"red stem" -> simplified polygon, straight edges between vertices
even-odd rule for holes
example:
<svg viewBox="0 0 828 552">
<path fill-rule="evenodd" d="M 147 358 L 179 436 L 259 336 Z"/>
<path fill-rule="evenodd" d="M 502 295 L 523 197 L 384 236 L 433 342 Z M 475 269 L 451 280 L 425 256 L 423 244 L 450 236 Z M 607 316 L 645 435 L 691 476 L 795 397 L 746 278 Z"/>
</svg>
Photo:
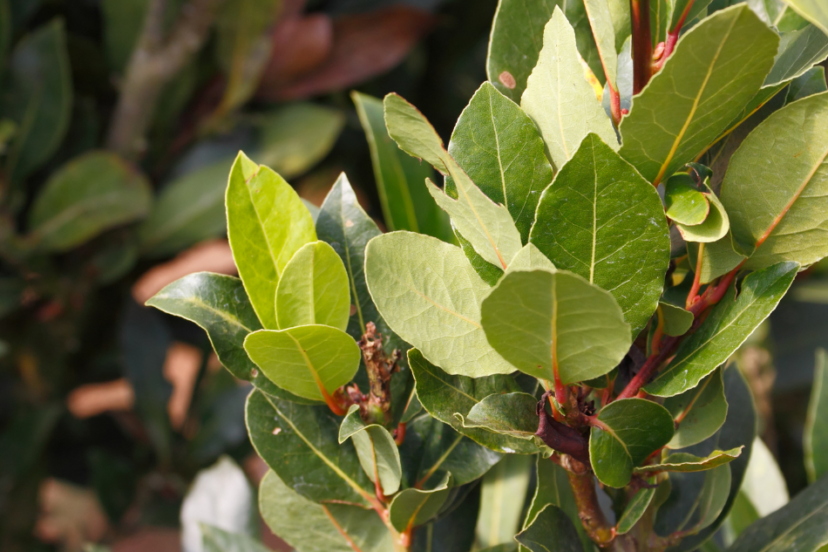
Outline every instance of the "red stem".
<svg viewBox="0 0 828 552">
<path fill-rule="evenodd" d="M 693 5 L 694 0 L 690 0 L 673 30 L 668 31 L 665 42 L 664 52 L 657 63 L 655 69 L 656 71 L 660 70 L 666 60 L 673 52 L 686 19 Z"/>
<path fill-rule="evenodd" d="M 650 13 L 649 0 L 630 0 L 632 20 L 633 72 L 633 93 L 638 95 L 652 77 L 652 44 L 650 22 Z"/>
</svg>

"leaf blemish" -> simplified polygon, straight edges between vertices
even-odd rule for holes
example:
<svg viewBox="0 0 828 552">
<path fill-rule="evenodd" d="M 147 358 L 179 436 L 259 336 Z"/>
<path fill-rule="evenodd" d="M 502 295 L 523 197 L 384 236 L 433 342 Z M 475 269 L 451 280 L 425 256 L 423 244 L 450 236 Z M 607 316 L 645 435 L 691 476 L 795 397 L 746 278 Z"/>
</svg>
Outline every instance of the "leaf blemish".
<svg viewBox="0 0 828 552">
<path fill-rule="evenodd" d="M 502 71 L 498 78 L 501 83 L 505 86 L 511 90 L 516 87 L 516 83 L 515 79 L 511 73 L 507 71 Z"/>
</svg>

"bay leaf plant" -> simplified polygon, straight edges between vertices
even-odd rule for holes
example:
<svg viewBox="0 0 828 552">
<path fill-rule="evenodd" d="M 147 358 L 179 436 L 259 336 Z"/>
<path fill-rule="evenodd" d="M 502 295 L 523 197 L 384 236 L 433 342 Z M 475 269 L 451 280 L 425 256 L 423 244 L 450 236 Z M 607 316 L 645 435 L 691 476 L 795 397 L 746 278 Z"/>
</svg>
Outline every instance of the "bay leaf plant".
<svg viewBox="0 0 828 552">
<path fill-rule="evenodd" d="M 828 94 L 820 62 L 828 55 L 825 11 L 803 0 L 764 6 L 697 0 L 587 0 L 560 4 L 550 0 L 501 0 L 492 28 L 485 81 L 460 116 L 447 146 L 422 113 L 396 93 L 380 99 L 353 95 L 370 143 L 389 231 L 385 233 L 363 212 L 345 174 L 339 177 L 319 210 L 309 210 L 281 175 L 238 154 L 226 190 L 228 234 L 240 278 L 201 273 L 189 275 L 163 289 L 147 304 L 195 322 L 206 330 L 222 363 L 236 376 L 254 383 L 245 412 L 251 441 L 271 470 L 260 485 L 260 507 L 271 528 L 297 550 L 403 551 L 416 550 L 645 551 L 719 549 L 714 535 L 736 502 L 754 442 L 756 418 L 749 388 L 729 359 L 773 311 L 800 272 L 827 256 Z M 817 550 L 828 542 L 828 478 L 815 478 L 813 485 L 781 510 L 745 529 L 728 550 Z M 527 490 L 526 467 L 534 464 L 533 495 L 525 503 L 508 495 Z M 808 465 L 819 466 L 828 452 L 815 448 Z M 791 9 L 784 27 L 775 15 Z"/>
</svg>

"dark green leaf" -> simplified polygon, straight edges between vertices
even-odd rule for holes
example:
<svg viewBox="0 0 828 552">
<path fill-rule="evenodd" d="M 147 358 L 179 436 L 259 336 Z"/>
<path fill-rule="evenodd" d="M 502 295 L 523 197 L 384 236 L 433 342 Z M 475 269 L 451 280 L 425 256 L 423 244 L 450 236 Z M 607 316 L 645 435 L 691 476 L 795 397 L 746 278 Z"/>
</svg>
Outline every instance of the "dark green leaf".
<svg viewBox="0 0 828 552">
<path fill-rule="evenodd" d="M 536 515 L 532 524 L 514 537 L 518 542 L 533 552 L 583 552 L 583 548 L 571 520 L 561 509 L 549 503 Z"/>
<path fill-rule="evenodd" d="M 459 245 L 477 274 L 490 286 L 494 286 L 503 274 L 504 272 L 500 266 L 495 266 L 476 253 L 470 242 L 464 238 L 459 232 L 455 232 L 455 236 Z"/>
<path fill-rule="evenodd" d="M 815 481 L 828 471 L 828 386 L 825 381 L 825 350 L 817 349 L 814 376 L 804 436 L 805 463 L 810 481 Z"/>
<path fill-rule="evenodd" d="M 480 428 L 510 436 L 532 440 L 538 428 L 538 417 L 534 410 L 538 401 L 534 396 L 526 393 L 518 392 L 519 393 L 492 394 L 473 406 L 466 417 L 457 414 L 464 428 Z"/>
<path fill-rule="evenodd" d="M 728 404 L 725 396 L 723 378 L 723 369 L 719 368 L 708 376 L 696 387 L 678 395 L 667 398 L 664 402 L 664 406 L 670 412 L 674 419 L 682 419 L 673 438 L 668 445 L 671 449 L 679 449 L 699 443 L 716 433 L 726 419 L 728 410 Z"/>
<path fill-rule="evenodd" d="M 711 525 L 723 511 L 727 501 L 731 483 L 730 465 L 722 465 L 709 471 L 690 473 L 674 473 L 669 476 L 672 486 L 671 494 L 657 512 L 655 526 L 657 535 L 666 536 L 682 530 L 692 535 Z"/>
<path fill-rule="evenodd" d="M 826 82 L 825 68 L 818 66 L 810 69 L 798 77 L 792 80 L 786 98 L 786 104 L 799 100 L 808 96 L 824 92 L 828 90 L 828 86 Z"/>
<path fill-rule="evenodd" d="M 481 485 L 481 501 L 476 531 L 478 547 L 488 547 L 511 542 L 515 535 L 520 529 L 521 517 L 529 484 L 533 461 L 533 457 L 521 455 L 507 455 L 483 477 Z"/>
<path fill-rule="evenodd" d="M 739 295 L 734 300 L 735 292 L 732 288 L 712 310 L 698 330 L 681 344 L 673 360 L 645 389 L 650 394 L 667 397 L 679 394 L 696 386 L 706 376 L 726 361 L 770 314 L 787 291 L 800 267 L 797 263 L 783 262 L 748 275 L 742 283 Z"/>
<path fill-rule="evenodd" d="M 653 452 L 668 443 L 673 435 L 673 421 L 668 411 L 656 403 L 642 399 L 619 399 L 604 407 L 598 414 L 599 425 L 594 425 L 591 431 L 589 448 L 592 466 L 598 479 L 606 485 L 619 488 L 628 484 L 632 476 L 633 469 L 640 464 Z"/>
<path fill-rule="evenodd" d="M 437 519 L 420 528 L 415 532 L 411 551 L 416 552 L 454 552 L 471 550 L 475 540 L 475 525 L 479 508 L 479 485 L 471 485 L 452 491 L 461 493 L 465 496 L 457 503 L 449 505 L 451 498 L 447 501 Z"/>
<path fill-rule="evenodd" d="M 618 521 L 616 530 L 617 534 L 625 534 L 629 532 L 641 518 L 649 506 L 652 502 L 656 492 L 656 487 L 651 488 L 640 488 L 627 504 L 622 515 Z M 647 482 L 653 485 L 654 478 Z"/>
<path fill-rule="evenodd" d="M 103 18 L 103 34 L 106 58 L 111 69 L 117 72 L 121 72 L 129 60 L 142 28 L 149 0 L 101 0 L 101 11 Z"/>
<path fill-rule="evenodd" d="M 402 532 L 406 530 L 423 524 L 436 515 L 447 499 L 450 491 L 448 487 L 451 478 L 448 473 L 439 485 L 430 490 L 423 490 L 411 488 L 404 490 L 395 496 L 389 507 L 389 521 L 396 530 Z"/>
<path fill-rule="evenodd" d="M 376 424 L 366 424 L 360 417 L 359 406 L 353 404 L 340 426 L 339 439 L 340 444 L 350 438 L 353 442 L 362 467 L 368 477 L 374 482 L 379 479 L 381 488 L 386 496 L 392 495 L 399 490 L 402 474 L 400 454 L 392 436 L 384 427 Z"/>
</svg>

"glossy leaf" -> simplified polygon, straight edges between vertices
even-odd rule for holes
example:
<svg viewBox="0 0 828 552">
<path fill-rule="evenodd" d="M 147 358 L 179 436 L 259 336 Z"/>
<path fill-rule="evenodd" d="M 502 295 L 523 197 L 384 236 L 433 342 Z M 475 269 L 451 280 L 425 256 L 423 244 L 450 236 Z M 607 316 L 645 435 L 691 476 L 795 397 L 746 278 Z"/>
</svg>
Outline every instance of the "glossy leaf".
<svg viewBox="0 0 828 552">
<path fill-rule="evenodd" d="M 755 269 L 766 267 L 783 260 L 795 261 L 803 265 L 811 264 L 828 254 L 828 242 L 823 237 L 821 228 L 827 219 L 824 191 L 828 182 L 828 138 L 822 130 L 828 122 L 828 93 L 822 93 L 794 102 L 771 115 L 746 138 L 732 158 L 722 186 L 721 199 L 731 219 L 733 237 L 750 256 L 744 267 Z M 760 171 L 756 159 L 763 159 Z"/>
<path fill-rule="evenodd" d="M 16 46 L 8 63 L 9 74 L 11 81 L 3 103 L 3 114 L 17 124 L 17 130 L 5 161 L 5 172 L 10 180 L 21 180 L 45 163 L 57 150 L 69 127 L 73 97 L 70 66 L 64 24 L 59 20 L 53 20 L 22 39 Z"/>
<path fill-rule="evenodd" d="M 696 387 L 678 395 L 667 398 L 663 404 L 675 419 L 681 419 L 675 434 L 667 446 L 674 449 L 681 449 L 701 442 L 715 434 L 726 420 L 728 409 L 728 404 L 724 393 L 723 370 L 720 368 L 708 376 Z"/>
<path fill-rule="evenodd" d="M 408 155 L 399 148 L 390 137 L 385 125 L 382 100 L 356 92 L 352 92 L 352 97 L 368 142 L 384 220 L 389 231 L 404 230 L 422 233 L 451 242 L 453 237 L 448 217 L 435 203 L 425 187 L 425 178 L 434 178 L 431 168 Z"/>
<path fill-rule="evenodd" d="M 828 7 L 818 0 L 785 0 L 790 7 L 803 17 L 821 29 L 824 33 L 828 34 Z"/>
<path fill-rule="evenodd" d="M 656 492 L 656 487 L 650 488 L 645 487 L 638 490 L 634 496 L 630 499 L 617 523 L 616 534 L 625 534 L 629 532 L 642 517 L 652 502 Z M 652 485 L 656 479 L 652 479 L 647 482 Z"/>
<path fill-rule="evenodd" d="M 721 202 L 717 196 L 710 189 L 706 181 L 703 187 L 705 191 L 703 193 L 710 207 L 708 215 L 702 223 L 696 225 L 690 226 L 678 223 L 676 225 L 682 237 L 686 242 L 707 243 L 715 242 L 724 238 L 730 230 L 730 224 L 728 215 Z"/>
<path fill-rule="evenodd" d="M 259 330 L 248 335 L 244 341 L 244 348 L 250 358 L 270 380 L 283 389 L 306 399 L 324 401 L 340 387 L 350 382 L 358 369 L 361 356 L 359 348 L 354 340 L 343 331 L 332 327 L 315 324 L 295 327 L 284 330 Z"/>
<path fill-rule="evenodd" d="M 778 36 L 761 22 L 746 5 L 738 5 L 717 12 L 689 30 L 680 38 L 674 52 L 633 103 L 630 114 L 623 119 L 620 128 L 624 143 L 619 153 L 637 168 L 647 180 L 656 183 L 669 176 L 708 147 L 727 126 L 760 88 L 770 68 L 777 50 Z"/>
<path fill-rule="evenodd" d="M 707 471 L 692 473 L 673 473 L 670 477 L 672 492 L 656 514 L 655 531 L 658 535 L 665 536 L 678 531 L 684 531 L 693 534 L 711 525 L 723 511 L 727 502 L 732 479 L 729 465 L 723 465 Z"/>
<path fill-rule="evenodd" d="M 506 207 L 494 203 L 480 190 L 445 149 L 439 136 L 431 125 L 415 107 L 396 94 L 390 94 L 384 99 L 385 116 L 389 134 L 404 151 L 429 163 L 445 176 L 452 178 L 459 199 L 454 200 L 440 190 L 428 179 L 427 188 L 440 207 L 448 213 L 456 230 L 470 242 L 476 252 L 488 262 L 505 269 L 508 263 L 521 246 L 520 235 Z"/>
<path fill-rule="evenodd" d="M 553 172 L 544 150 L 544 144 L 533 122 L 517 105 L 502 94 L 491 83 L 484 83 L 476 92 L 469 104 L 461 114 L 454 129 L 448 148 L 450 154 L 484 193 L 495 202 L 506 206 L 518 229 L 523 243 L 527 241 L 535 216 L 535 209 L 543 191 L 552 182 Z M 446 190 L 451 196 L 457 197 L 456 186 L 451 178 L 446 180 Z"/>
<path fill-rule="evenodd" d="M 487 59 L 487 70 L 488 80 L 502 93 L 514 101 L 519 102 L 529 76 L 537 63 L 542 44 L 542 38 L 545 25 L 551 18 L 555 7 L 561 4 L 558 0 L 505 0 L 499 3 L 492 26 Z"/>
<path fill-rule="evenodd" d="M 669 178 L 665 184 L 665 211 L 668 217 L 675 222 L 690 226 L 701 224 L 707 217 L 710 210 L 710 204 L 705 194 L 696 187 L 692 177 L 686 174 L 678 174 Z"/>
<path fill-rule="evenodd" d="M 551 186 L 545 191 L 538 206 L 537 217 L 530 239 L 559 269 L 570 270 L 598 286 L 611 291 L 631 328 L 633 335 L 637 335 L 655 311 L 669 261 L 669 234 L 664 218 L 663 206 L 656 190 L 639 175 L 637 171 L 594 135 L 589 135 L 583 141 L 571 160 L 560 170 Z"/>
<path fill-rule="evenodd" d="M 339 444 L 350 438 L 353 442 L 362 467 L 368 477 L 375 483 L 379 480 L 381 488 L 386 496 L 395 494 L 400 486 L 402 471 L 399 452 L 393 437 L 384 427 L 376 424 L 366 424 L 360 417 L 358 405 L 352 405 L 343 421 L 339 433 Z"/>
<path fill-rule="evenodd" d="M 491 346 L 516 368 L 537 378 L 554 381 L 556 369 L 563 383 L 574 383 L 604 375 L 617 366 L 629 349 L 631 339 L 629 325 L 625 323 L 621 312 L 611 295 L 574 274 L 562 271 L 535 270 L 531 272 L 515 271 L 506 275 L 482 303 L 482 325 Z"/>
<path fill-rule="evenodd" d="M 661 370 L 653 381 L 645 387 L 646 393 L 666 397 L 677 395 L 697 386 L 702 379 L 726 361 L 770 314 L 787 291 L 799 269 L 799 264 L 787 262 L 780 263 L 748 275 L 742 283 L 739 295 L 734 300 L 735 292 L 732 288 L 712 310 L 700 327 L 680 345 L 674 358 L 667 367 Z"/>
<path fill-rule="evenodd" d="M 405 490 L 396 495 L 389 506 L 389 519 L 392 526 L 398 531 L 402 532 L 410 528 L 421 525 L 436 515 L 447 499 L 450 491 L 448 487 L 451 476 L 447 474 L 441 483 L 431 490 L 423 490 L 411 488 Z"/>
<path fill-rule="evenodd" d="M 289 328 L 302 325 L 318 324 L 330 326 L 344 331 L 347 329 L 350 313 L 350 294 L 348 277 L 343 264 L 335 250 L 325 242 L 317 241 L 302 246 L 285 266 L 276 291 L 276 312 L 278 323 L 281 328 Z"/>
<path fill-rule="evenodd" d="M 246 409 L 246 422 L 251 441 L 257 453 L 288 487 L 304 497 L 315 502 L 341 502 L 367 507 L 369 498 L 374 494 L 373 485 L 363 471 L 353 446 L 348 443 L 338 444 L 339 419 L 332 414 L 327 406 L 305 406 L 268 396 L 259 391 L 254 391 L 248 398 Z"/>
<path fill-rule="evenodd" d="M 538 417 L 534 410 L 538 401 L 534 396 L 526 393 L 497 393 L 488 396 L 473 406 L 466 416 L 456 414 L 465 428 L 480 428 L 514 437 L 532 440 L 538 428 Z"/>
<path fill-rule="evenodd" d="M 515 455 L 507 455 L 483 477 L 481 484 L 481 501 L 476 530 L 476 542 L 481 548 L 512 542 L 515 535 L 520 529 L 521 516 L 529 483 L 533 460 L 531 456 Z"/>
<path fill-rule="evenodd" d="M 232 166 L 226 193 L 226 201 L 228 224 L 228 236 L 234 259 L 247 293 L 263 327 L 270 329 L 278 329 L 275 308 L 275 298 L 278 281 L 288 262 L 295 252 L 305 244 L 316 240 L 312 217 L 290 185 L 277 174 L 267 167 L 256 165 L 241 152 Z"/>
<path fill-rule="evenodd" d="M 575 33 L 560 8 L 556 8 L 544 31 L 544 46 L 540 53 L 538 62 L 528 80 L 527 87 L 521 99 L 521 107 L 534 121 L 540 131 L 553 165 L 559 169 L 574 155 L 582 140 L 590 133 L 594 133 L 613 149 L 617 149 L 617 138 L 611 122 L 604 112 L 591 87 L 584 77 L 575 40 Z"/>
<path fill-rule="evenodd" d="M 530 441 L 497 434 L 483 429 L 464 428 L 457 414 L 465 417 L 473 407 L 486 397 L 493 394 L 505 392 L 520 392 L 520 388 L 513 378 L 503 375 L 497 375 L 479 378 L 472 378 L 448 374 L 425 359 L 420 351 L 413 349 L 408 352 L 409 362 L 416 381 L 417 394 L 423 406 L 430 415 L 484 446 L 499 452 L 531 454 L 539 451 Z"/>
<path fill-rule="evenodd" d="M 732 461 L 740 455 L 742 447 L 726 451 L 715 451 L 703 458 L 687 453 L 674 453 L 658 463 L 646 465 L 635 469 L 635 473 L 660 472 L 658 471 L 689 473 L 709 470 L 726 464 Z"/>
<path fill-rule="evenodd" d="M 668 443 L 673 435 L 673 421 L 666 409 L 656 403 L 642 399 L 633 398 L 617 400 L 604 407 L 598 414 L 599 425 L 593 426 L 590 436 L 590 459 L 596 475 L 601 482 L 609 486 L 619 488 L 628 484 L 632 476 L 633 469 L 646 459 L 651 453 Z"/>
<path fill-rule="evenodd" d="M 211 525 L 201 524 L 201 529 L 203 537 L 203 548 L 205 552 L 269 552 L 268 548 L 248 535 L 237 533 L 232 533 Z"/>
<path fill-rule="evenodd" d="M 222 235 L 226 230 L 226 218 L 224 202 L 225 191 L 227 186 L 227 175 L 233 160 L 225 159 L 187 173 L 174 179 L 163 187 L 149 215 L 139 228 L 139 239 L 142 255 L 153 258 L 168 256 L 206 239 Z"/>
<path fill-rule="evenodd" d="M 537 515 L 531 525 L 515 536 L 515 540 L 532 552 L 583 552 L 583 548 L 571 520 L 561 509 L 549 503 Z"/>
<path fill-rule="evenodd" d="M 804 433 L 804 445 L 806 470 L 810 481 L 815 481 L 828 471 L 828 386 L 825 381 L 825 352 L 822 348 L 816 351 L 816 358 L 813 383 Z"/>
<path fill-rule="evenodd" d="M 94 152 L 75 159 L 62 167 L 53 174 L 36 198 L 29 216 L 30 237 L 39 248 L 48 251 L 65 251 L 81 244 L 109 229 L 144 217 L 148 213 L 152 199 L 150 186 L 145 177 L 114 154 L 99 152 Z"/>
<path fill-rule="evenodd" d="M 385 552 L 393 547 L 392 536 L 375 511 L 341 504 L 316 504 L 293 490 L 283 482 L 275 472 L 269 471 L 261 481 L 259 491 L 259 505 L 262 517 L 272 531 L 291 546 L 303 552 L 353 552 L 353 548 L 343 536 L 341 530 L 364 552 Z"/>
<path fill-rule="evenodd" d="M 692 313 L 684 309 L 662 301 L 660 301 L 658 308 L 659 317 L 663 324 L 663 330 L 665 334 L 673 336 L 681 336 L 688 332 L 693 325 L 694 317 Z"/>
<path fill-rule="evenodd" d="M 816 64 L 828 57 L 828 35 L 813 25 L 809 25 L 803 29 L 781 34 L 779 50 L 773 66 L 765 81 L 765 86 L 771 86 L 789 81 L 803 74 Z"/>
<path fill-rule="evenodd" d="M 368 287 L 380 313 L 397 335 L 421 351 L 423 355 L 449 373 L 476 377 L 500 373 L 509 373 L 515 370 L 488 343 L 480 322 L 480 303 L 489 290 L 488 286 L 478 277 L 460 249 L 431 237 L 407 232 L 393 232 L 373 239 L 368 245 L 365 264 Z"/>
</svg>

